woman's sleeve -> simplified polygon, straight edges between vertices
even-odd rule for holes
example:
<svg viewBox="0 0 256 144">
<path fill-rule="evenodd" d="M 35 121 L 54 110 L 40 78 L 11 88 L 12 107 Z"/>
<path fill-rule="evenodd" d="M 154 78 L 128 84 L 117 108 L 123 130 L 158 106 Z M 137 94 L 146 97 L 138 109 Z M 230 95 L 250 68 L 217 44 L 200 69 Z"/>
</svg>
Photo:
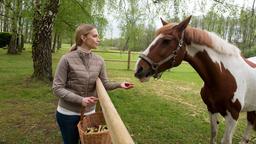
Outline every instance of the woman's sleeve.
<svg viewBox="0 0 256 144">
<path fill-rule="evenodd" d="M 68 63 L 65 57 L 66 56 L 62 56 L 62 57 L 59 62 L 57 66 L 53 82 L 53 87 L 52 85 L 53 92 L 56 96 L 70 102 L 77 103 L 81 104 L 82 102 L 83 97 L 80 96 L 70 91 L 65 88 L 67 80 L 68 70 Z"/>
<path fill-rule="evenodd" d="M 101 69 L 99 76 L 99 77 L 101 80 L 106 90 L 112 90 L 117 88 L 121 88 L 120 84 L 122 83 L 111 82 L 108 80 L 105 64 L 103 59 L 102 61 L 103 63 Z"/>
</svg>

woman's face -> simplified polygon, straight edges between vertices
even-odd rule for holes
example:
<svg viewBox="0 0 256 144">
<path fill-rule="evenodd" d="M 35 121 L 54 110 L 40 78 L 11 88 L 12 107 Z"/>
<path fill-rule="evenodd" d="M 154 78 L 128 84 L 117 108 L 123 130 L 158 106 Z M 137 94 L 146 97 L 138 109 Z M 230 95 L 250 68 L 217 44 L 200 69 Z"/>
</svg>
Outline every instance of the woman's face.
<svg viewBox="0 0 256 144">
<path fill-rule="evenodd" d="M 83 43 L 86 47 L 90 49 L 94 49 L 97 48 L 97 47 L 100 43 L 99 35 L 96 28 L 92 29 L 87 35 L 83 35 L 82 37 Z"/>
</svg>

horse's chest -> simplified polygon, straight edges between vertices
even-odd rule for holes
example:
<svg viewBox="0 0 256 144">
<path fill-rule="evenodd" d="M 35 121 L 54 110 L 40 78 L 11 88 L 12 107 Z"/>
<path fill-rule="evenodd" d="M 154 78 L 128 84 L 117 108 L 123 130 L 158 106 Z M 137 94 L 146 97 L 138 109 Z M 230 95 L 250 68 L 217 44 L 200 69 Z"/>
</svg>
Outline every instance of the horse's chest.
<svg viewBox="0 0 256 144">
<path fill-rule="evenodd" d="M 236 106 L 232 103 L 232 99 L 234 95 L 234 91 L 232 90 L 226 89 L 225 87 L 223 88 L 217 88 L 211 87 L 211 88 L 204 86 L 201 91 L 201 96 L 204 102 L 207 106 L 208 110 L 213 113 L 220 113 L 223 115 L 225 115 L 227 111 L 228 108 L 231 107 Z"/>
</svg>

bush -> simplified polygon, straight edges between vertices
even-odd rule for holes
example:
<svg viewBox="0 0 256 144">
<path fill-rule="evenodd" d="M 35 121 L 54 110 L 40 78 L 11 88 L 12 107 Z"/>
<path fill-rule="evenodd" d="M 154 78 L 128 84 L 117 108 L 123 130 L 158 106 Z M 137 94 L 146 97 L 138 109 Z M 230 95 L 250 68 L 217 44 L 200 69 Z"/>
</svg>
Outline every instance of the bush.
<svg viewBox="0 0 256 144">
<path fill-rule="evenodd" d="M 256 56 L 256 49 L 251 49 L 246 51 L 245 50 L 244 55 L 246 57 L 251 57 Z"/>
<path fill-rule="evenodd" d="M 6 46 L 10 43 L 11 37 L 12 36 L 11 33 L 5 32 L 0 32 L 0 48 L 2 48 Z"/>
</svg>

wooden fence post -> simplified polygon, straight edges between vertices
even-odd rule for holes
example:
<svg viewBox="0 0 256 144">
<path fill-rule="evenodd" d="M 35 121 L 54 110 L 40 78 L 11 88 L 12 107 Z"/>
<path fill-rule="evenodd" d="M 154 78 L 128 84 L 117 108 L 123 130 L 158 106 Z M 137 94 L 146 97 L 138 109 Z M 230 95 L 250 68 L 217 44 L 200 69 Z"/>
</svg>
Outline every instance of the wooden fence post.
<svg viewBox="0 0 256 144">
<path fill-rule="evenodd" d="M 128 65 L 127 69 L 130 70 L 130 62 L 131 60 L 130 61 L 131 57 L 130 59 L 131 55 L 131 51 L 129 49 L 128 51 Z"/>
<path fill-rule="evenodd" d="M 100 79 L 98 78 L 96 81 L 96 89 L 100 103 L 104 117 L 111 135 L 112 143 L 115 144 L 134 144 L 133 140 L 130 135 L 128 131 L 122 121 L 119 115 L 111 101 Z"/>
</svg>

